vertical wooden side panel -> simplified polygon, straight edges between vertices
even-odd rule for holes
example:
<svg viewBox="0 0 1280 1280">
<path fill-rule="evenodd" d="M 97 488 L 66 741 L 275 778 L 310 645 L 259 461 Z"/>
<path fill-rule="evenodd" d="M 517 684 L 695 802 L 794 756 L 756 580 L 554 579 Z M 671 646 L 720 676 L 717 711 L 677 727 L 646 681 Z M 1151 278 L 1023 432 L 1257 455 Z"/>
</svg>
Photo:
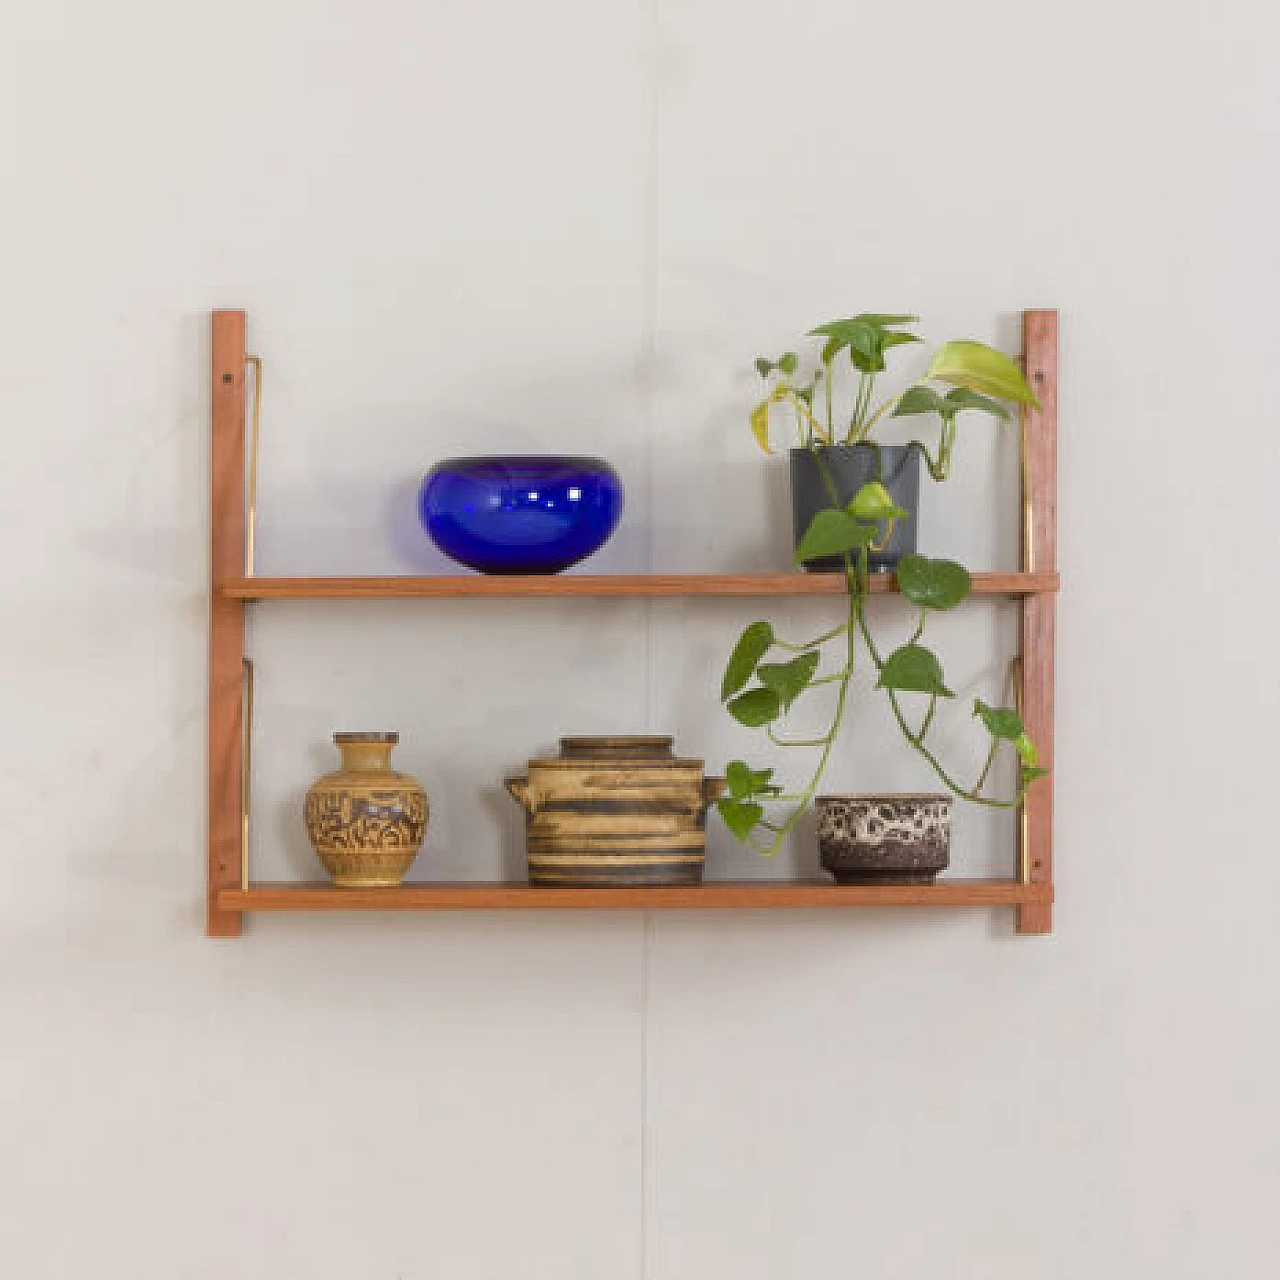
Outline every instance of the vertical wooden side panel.
<svg viewBox="0 0 1280 1280">
<path fill-rule="evenodd" d="M 1054 706 L 1056 594 L 1048 593 L 1023 599 L 1021 631 L 1023 719 L 1028 732 L 1036 744 L 1042 764 L 1051 771 L 1032 785 L 1025 802 L 1023 816 L 1025 872 L 1032 883 L 1053 885 Z M 1027 545 L 1023 549 L 1023 570 L 1048 571 L 1057 570 L 1057 447 L 1059 334 L 1057 311 L 1034 310 L 1023 313 L 1023 347 L 1026 373 L 1042 407 L 1026 413 L 1027 475 L 1031 507 Z M 1017 912 L 1017 932 L 1024 934 L 1048 933 L 1053 925 L 1051 903 L 1022 905 Z"/>
<path fill-rule="evenodd" d="M 240 885 L 242 858 L 242 811 L 244 602 L 221 597 L 214 589 L 219 579 L 242 576 L 245 565 L 245 314 L 241 311 L 216 311 L 212 318 L 211 543 L 208 789 L 208 885 L 207 930 L 209 936 L 238 936 L 242 929 L 242 914 L 218 907 L 218 890 Z"/>
</svg>

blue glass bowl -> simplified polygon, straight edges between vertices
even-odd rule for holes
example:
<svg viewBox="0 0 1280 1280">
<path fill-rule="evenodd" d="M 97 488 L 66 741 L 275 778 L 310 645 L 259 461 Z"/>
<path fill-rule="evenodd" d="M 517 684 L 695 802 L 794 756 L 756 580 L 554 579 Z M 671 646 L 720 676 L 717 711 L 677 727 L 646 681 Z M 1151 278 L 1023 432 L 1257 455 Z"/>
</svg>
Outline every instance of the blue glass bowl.
<svg viewBox="0 0 1280 1280">
<path fill-rule="evenodd" d="M 602 459 L 576 456 L 530 455 L 447 459 L 435 465 L 424 479 L 419 494 L 419 513 L 422 524 L 438 548 L 451 559 L 483 573 L 508 575 L 555 574 L 596 552 L 615 531 L 622 513 L 622 484 L 614 469 Z"/>
</svg>

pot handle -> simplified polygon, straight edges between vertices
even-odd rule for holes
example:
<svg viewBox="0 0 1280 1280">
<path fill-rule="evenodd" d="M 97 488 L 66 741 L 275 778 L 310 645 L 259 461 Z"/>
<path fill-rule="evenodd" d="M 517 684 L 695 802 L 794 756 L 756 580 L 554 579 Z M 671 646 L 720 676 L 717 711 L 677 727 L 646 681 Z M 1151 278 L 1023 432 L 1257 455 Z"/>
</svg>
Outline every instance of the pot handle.
<svg viewBox="0 0 1280 1280">
<path fill-rule="evenodd" d="M 720 777 L 705 777 L 702 783 L 702 792 L 704 804 L 709 806 L 721 798 L 727 790 L 727 784 L 725 779 Z"/>
<path fill-rule="evenodd" d="M 504 780 L 504 785 L 511 796 L 525 809 L 528 814 L 532 815 L 536 807 L 533 802 L 527 777 L 512 777 Z"/>
</svg>

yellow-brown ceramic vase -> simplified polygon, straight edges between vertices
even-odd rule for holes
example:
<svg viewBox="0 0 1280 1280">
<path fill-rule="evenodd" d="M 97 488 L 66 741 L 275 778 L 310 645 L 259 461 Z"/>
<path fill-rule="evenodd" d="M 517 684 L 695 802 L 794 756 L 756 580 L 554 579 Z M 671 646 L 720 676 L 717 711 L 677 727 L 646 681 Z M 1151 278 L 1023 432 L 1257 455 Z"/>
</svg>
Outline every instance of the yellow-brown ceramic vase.
<svg viewBox="0 0 1280 1280">
<path fill-rule="evenodd" d="M 348 887 L 397 886 L 416 856 L 423 841 L 428 815 L 427 795 L 415 779 L 390 768 L 390 753 L 398 741 L 398 733 L 344 733 L 334 733 L 334 741 L 343 756 L 341 768 L 316 780 L 306 795 L 305 816 L 308 833 L 319 857 L 336 885 Z"/>
<path fill-rule="evenodd" d="M 705 861 L 705 819 L 707 807 L 723 792 L 724 780 L 704 777 L 702 760 L 675 758 L 670 737 L 562 737 L 559 757 L 530 760 L 527 777 L 507 779 L 507 790 L 526 809 L 529 882 L 536 885 L 596 886 L 674 885 L 701 882 Z"/>
</svg>

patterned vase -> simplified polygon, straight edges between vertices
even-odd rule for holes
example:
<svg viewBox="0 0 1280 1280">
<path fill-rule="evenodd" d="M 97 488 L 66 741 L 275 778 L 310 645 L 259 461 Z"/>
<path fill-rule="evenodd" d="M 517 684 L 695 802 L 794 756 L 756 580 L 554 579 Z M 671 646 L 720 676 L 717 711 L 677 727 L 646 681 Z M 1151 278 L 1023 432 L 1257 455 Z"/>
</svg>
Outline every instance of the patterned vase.
<svg viewBox="0 0 1280 1280">
<path fill-rule="evenodd" d="M 949 863 L 952 797 L 945 794 L 856 795 L 819 796 L 816 801 L 820 864 L 842 884 L 904 884 L 931 883 Z"/>
<path fill-rule="evenodd" d="M 319 857 L 336 885 L 350 887 L 397 886 L 416 856 L 424 837 L 428 814 L 427 795 L 414 779 L 390 768 L 390 753 L 398 741 L 398 733 L 349 733 L 334 733 L 334 741 L 342 755 L 342 768 L 317 780 L 306 794 L 305 816 L 308 833 Z"/>
</svg>

